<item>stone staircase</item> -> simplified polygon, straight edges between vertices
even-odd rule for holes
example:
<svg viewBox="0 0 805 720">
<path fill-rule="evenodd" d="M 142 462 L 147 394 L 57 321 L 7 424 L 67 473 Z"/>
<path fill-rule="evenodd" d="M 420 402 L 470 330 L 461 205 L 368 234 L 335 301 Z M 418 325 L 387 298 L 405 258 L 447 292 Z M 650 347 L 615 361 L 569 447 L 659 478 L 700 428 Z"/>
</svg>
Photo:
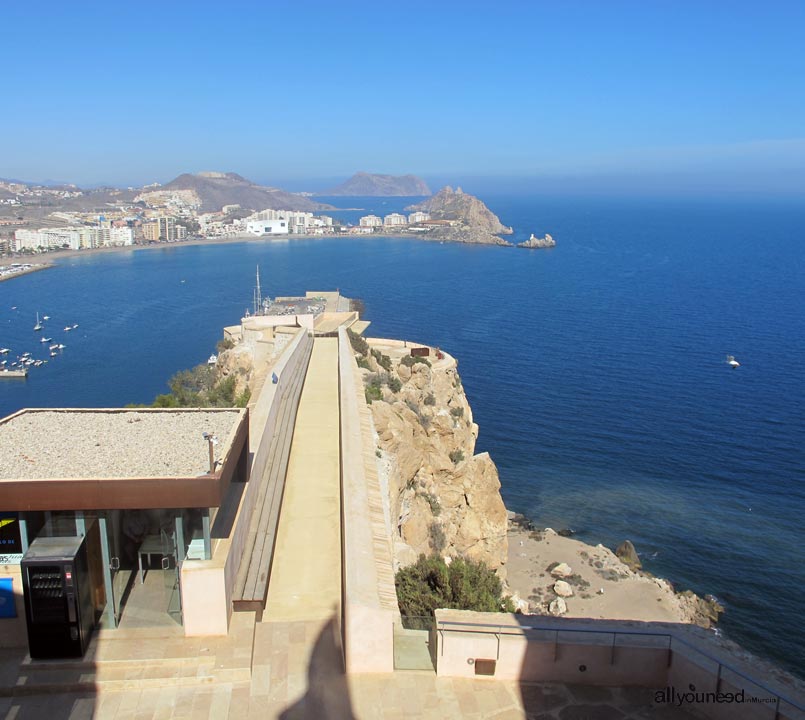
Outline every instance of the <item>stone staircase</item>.
<svg viewBox="0 0 805 720">
<path fill-rule="evenodd" d="M 189 638 L 165 628 L 96 631 L 83 659 L 31 660 L 25 649 L 4 650 L 0 656 L 3 671 L 0 675 L 0 697 L 16 697 L 54 694 L 115 692 L 156 688 L 197 688 L 223 683 L 236 687 L 250 687 L 256 617 L 254 613 L 239 613 L 233 617 L 228 637 Z"/>
</svg>

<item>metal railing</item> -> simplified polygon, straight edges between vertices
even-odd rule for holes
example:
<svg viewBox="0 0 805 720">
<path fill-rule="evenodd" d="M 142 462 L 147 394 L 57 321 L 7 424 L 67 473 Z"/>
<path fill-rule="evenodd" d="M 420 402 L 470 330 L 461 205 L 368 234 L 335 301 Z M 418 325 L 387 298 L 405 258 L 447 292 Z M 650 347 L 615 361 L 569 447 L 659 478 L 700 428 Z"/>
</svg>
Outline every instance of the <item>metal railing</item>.
<svg viewBox="0 0 805 720">
<path fill-rule="evenodd" d="M 520 636 L 529 632 L 544 632 L 553 635 L 554 649 L 554 661 L 556 661 L 560 633 L 574 633 L 578 635 L 586 635 L 611 636 L 611 644 L 612 652 L 610 662 L 614 665 L 615 647 L 630 647 L 626 645 L 617 645 L 618 637 L 631 636 L 661 638 L 667 640 L 667 646 L 657 646 L 656 649 L 666 649 L 668 653 L 668 666 L 670 667 L 674 652 L 674 644 L 678 644 L 706 659 L 716 664 L 716 693 L 719 692 L 724 670 L 748 682 L 774 698 L 775 720 L 779 717 L 781 702 L 805 714 L 804 706 L 777 692 L 736 668 L 672 633 L 636 630 L 625 631 L 550 627 L 534 625 L 509 625 L 436 620 L 436 631 L 439 635 L 441 648 L 440 655 L 444 655 L 444 632 L 452 632 L 496 635 L 498 659 L 500 651 L 500 637 L 505 636 Z M 687 659 L 702 667 L 686 654 Z"/>
</svg>

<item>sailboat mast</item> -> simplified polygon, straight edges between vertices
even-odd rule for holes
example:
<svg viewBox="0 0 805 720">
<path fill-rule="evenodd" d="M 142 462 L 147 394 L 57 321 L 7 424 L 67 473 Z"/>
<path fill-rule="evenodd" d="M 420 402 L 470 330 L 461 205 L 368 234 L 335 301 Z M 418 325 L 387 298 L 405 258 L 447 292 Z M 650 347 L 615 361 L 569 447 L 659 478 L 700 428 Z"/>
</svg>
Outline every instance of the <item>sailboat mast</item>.
<svg viewBox="0 0 805 720">
<path fill-rule="evenodd" d="M 259 268 L 258 264 L 256 275 L 256 307 L 255 314 L 262 314 L 262 300 L 260 283 Z"/>
</svg>

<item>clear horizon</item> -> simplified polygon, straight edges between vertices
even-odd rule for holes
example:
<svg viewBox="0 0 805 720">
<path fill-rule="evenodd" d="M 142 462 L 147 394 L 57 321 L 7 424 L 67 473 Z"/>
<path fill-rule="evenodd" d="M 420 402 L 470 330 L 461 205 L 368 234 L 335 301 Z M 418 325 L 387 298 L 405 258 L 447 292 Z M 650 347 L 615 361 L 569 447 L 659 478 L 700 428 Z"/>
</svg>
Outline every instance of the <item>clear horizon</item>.
<svg viewBox="0 0 805 720">
<path fill-rule="evenodd" d="M 73 7 L 51 2 L 3 9 L 10 29 L 4 48 L 14 67 L 7 73 L 0 132 L 0 177 L 40 182 L 52 179 L 84 186 L 165 183 L 182 172 L 234 171 L 253 181 L 294 190 L 320 191 L 360 170 L 388 174 L 415 174 L 434 184 L 466 184 L 482 191 L 527 180 L 528 187 L 573 192 L 804 195 L 805 187 L 805 55 L 800 47 L 805 5 L 789 0 L 762 7 L 743 1 L 707 5 L 626 0 L 610 5 L 583 0 L 560 6 L 544 3 L 408 3 L 404 9 L 360 2 L 253 5 L 174 4 L 113 8 L 93 2 Z"/>
</svg>

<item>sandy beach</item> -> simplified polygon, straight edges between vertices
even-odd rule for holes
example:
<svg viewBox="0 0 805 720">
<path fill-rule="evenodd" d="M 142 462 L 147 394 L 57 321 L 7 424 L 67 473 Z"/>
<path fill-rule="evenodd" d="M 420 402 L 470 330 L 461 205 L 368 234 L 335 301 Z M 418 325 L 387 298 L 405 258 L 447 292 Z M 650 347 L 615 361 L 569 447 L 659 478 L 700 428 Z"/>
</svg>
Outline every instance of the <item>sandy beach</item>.
<svg viewBox="0 0 805 720">
<path fill-rule="evenodd" d="M 573 594 L 563 598 L 567 609 L 563 616 L 571 618 L 584 618 L 693 623 L 705 626 L 710 624 L 704 610 L 703 601 L 691 594 L 677 594 L 668 581 L 630 570 L 611 550 L 601 545 L 591 546 L 570 537 L 561 536 L 551 529 L 531 530 L 516 521 L 509 520 L 507 578 L 510 590 L 518 596 L 525 612 L 524 601 L 528 603 L 528 612 L 535 614 L 550 614 L 548 605 L 559 597 L 554 589 L 557 581 L 567 582 Z M 570 572 L 565 576 L 555 570 L 553 576 L 549 569 L 561 562 L 569 566 Z"/>
<path fill-rule="evenodd" d="M 242 243 L 285 243 L 297 240 L 308 240 L 312 239 L 327 240 L 334 240 L 357 237 L 368 237 L 364 235 L 329 235 L 295 234 L 294 235 L 264 236 L 245 235 L 205 239 L 195 239 L 172 242 L 165 242 L 96 248 L 81 250 L 59 250 L 41 254 L 35 257 L 48 257 L 48 265 L 61 260 L 94 255 L 169 249 L 179 247 L 206 245 L 224 245 Z M 415 235 L 389 232 L 384 232 L 381 237 L 416 237 Z M 20 258 L 31 258 L 30 254 L 14 256 L 15 263 Z"/>
</svg>

